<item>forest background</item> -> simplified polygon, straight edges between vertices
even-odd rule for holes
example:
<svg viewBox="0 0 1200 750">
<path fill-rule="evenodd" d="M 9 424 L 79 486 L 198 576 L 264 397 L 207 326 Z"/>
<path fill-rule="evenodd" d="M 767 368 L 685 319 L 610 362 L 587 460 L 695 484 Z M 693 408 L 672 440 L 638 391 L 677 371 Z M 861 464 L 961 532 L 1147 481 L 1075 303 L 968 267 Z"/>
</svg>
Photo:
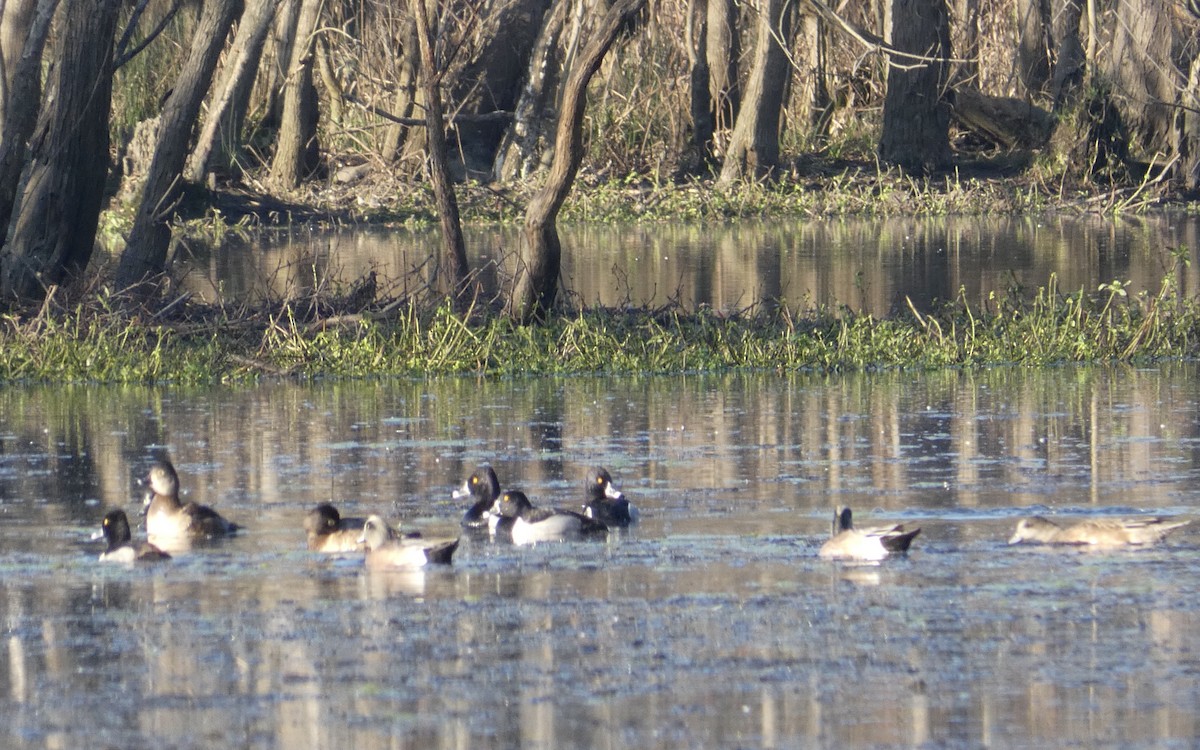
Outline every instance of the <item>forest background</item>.
<svg viewBox="0 0 1200 750">
<path fill-rule="evenodd" d="M 1200 179 L 1200 7 L 1162 0 L 851 0 L 830 6 L 821 0 L 464 0 L 244 0 L 6 0 L 0 22 L 0 225 L 7 227 L 0 255 L 0 295 L 12 310 L 35 310 L 58 290 L 111 286 L 140 304 L 170 294 L 166 263 L 173 235 L 187 217 L 266 223 L 346 218 L 383 221 L 435 216 L 442 228 L 442 251 L 430 260 L 432 290 L 461 308 L 479 296 L 464 254 L 459 203 L 464 195 L 468 219 L 523 214 L 524 232 L 504 290 L 484 290 L 515 321 L 542 320 L 556 305 L 561 251 L 554 224 L 580 175 L 590 192 L 627 205 L 618 220 L 665 212 L 699 219 L 793 211 L 805 215 L 850 211 L 1028 211 L 1069 205 L 1087 210 L 1129 210 L 1192 196 Z M 100 238 L 115 249 L 113 264 L 95 262 Z"/>
</svg>

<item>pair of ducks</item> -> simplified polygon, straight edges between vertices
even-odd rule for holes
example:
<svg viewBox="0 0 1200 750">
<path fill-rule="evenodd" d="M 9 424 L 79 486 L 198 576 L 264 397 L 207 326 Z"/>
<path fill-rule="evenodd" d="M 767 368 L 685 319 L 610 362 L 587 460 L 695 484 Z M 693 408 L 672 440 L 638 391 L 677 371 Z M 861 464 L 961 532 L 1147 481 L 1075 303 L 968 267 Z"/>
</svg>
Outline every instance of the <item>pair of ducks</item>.
<svg viewBox="0 0 1200 750">
<path fill-rule="evenodd" d="M 501 491 L 499 480 L 493 468 L 487 464 L 476 469 L 452 495 L 455 500 L 469 499 L 473 502 L 462 518 L 461 525 L 468 530 L 488 529 L 492 534 L 507 534 L 517 544 L 604 535 L 612 528 L 625 528 L 637 522 L 639 515 L 637 508 L 614 486 L 610 473 L 604 467 L 592 467 L 588 471 L 585 483 L 585 499 L 579 511 L 574 510 L 534 506 L 523 492 L 517 490 Z"/>
<path fill-rule="evenodd" d="M 1172 531 L 1188 524 L 1188 520 L 1178 521 L 1157 517 L 1105 519 L 1088 519 L 1069 526 L 1062 526 L 1040 516 L 1035 516 L 1019 520 L 1015 533 L 1008 541 L 1010 545 L 1026 542 L 1066 545 L 1110 547 L 1148 545 L 1160 542 Z M 850 507 L 839 507 L 835 511 L 831 538 L 824 543 L 818 553 L 822 559 L 836 560 L 878 561 L 894 554 L 906 553 L 915 537 L 920 533 L 920 528 L 906 529 L 903 524 L 867 529 L 854 529 Z"/>
<path fill-rule="evenodd" d="M 121 509 L 111 510 L 104 516 L 100 530 L 92 536 L 93 540 L 103 538 L 107 543 L 106 550 L 100 555 L 100 561 L 128 563 L 138 561 L 153 561 L 170 559 L 170 555 L 159 546 L 186 547 L 193 541 L 231 535 L 241 527 L 226 519 L 210 507 L 192 502 L 182 503 L 179 498 L 179 481 L 177 473 L 169 460 L 161 459 L 153 463 L 145 477 L 138 482 L 149 488 L 143 504 L 148 541 L 134 545 L 127 514 Z"/>
<path fill-rule="evenodd" d="M 471 498 L 474 502 L 464 515 L 460 525 L 469 531 L 488 529 L 493 533 L 508 533 L 516 544 L 585 537 L 607 533 L 611 526 L 627 526 L 637 521 L 638 511 L 613 485 L 610 473 L 602 467 L 590 468 L 587 479 L 587 495 L 582 511 L 534 507 L 522 491 L 501 492 L 498 478 L 491 466 L 478 467 L 452 495 L 456 499 Z M 308 513 L 304 521 L 309 550 L 328 553 L 366 552 L 366 565 L 370 568 L 418 568 L 430 563 L 449 564 L 459 539 L 426 540 L 418 534 L 401 534 L 376 514 L 364 519 L 342 517 L 332 504 L 322 503 Z"/>
</svg>

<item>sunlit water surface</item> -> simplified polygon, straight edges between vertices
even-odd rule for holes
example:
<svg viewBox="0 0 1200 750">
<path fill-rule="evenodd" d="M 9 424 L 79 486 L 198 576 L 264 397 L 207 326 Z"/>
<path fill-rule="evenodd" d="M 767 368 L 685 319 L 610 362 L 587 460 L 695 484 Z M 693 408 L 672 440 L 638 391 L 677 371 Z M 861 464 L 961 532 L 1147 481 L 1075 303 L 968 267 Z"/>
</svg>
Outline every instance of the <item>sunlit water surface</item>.
<svg viewBox="0 0 1200 750">
<path fill-rule="evenodd" d="M 1197 516 L 1200 380 L 1194 364 L 1157 368 L 1080 368 L 829 376 L 754 374 L 672 377 L 280 383 L 242 389 L 6 388 L 0 391 L 0 595 L 6 657 L 0 667 L 0 745 L 51 747 L 882 747 L 1012 747 L 1195 746 L 1200 730 L 1200 587 L 1196 587 L 1199 523 L 1154 549 L 1084 553 L 1004 544 L 1018 517 L 1034 511 L 1071 518 L 1146 513 Z M 641 526 L 603 542 L 544 544 L 529 548 L 465 539 L 451 568 L 413 574 L 368 574 L 358 559 L 321 557 L 305 551 L 300 518 L 316 502 L 333 500 L 348 514 L 381 513 L 431 534 L 456 533 L 460 508 L 449 491 L 483 460 L 540 503 L 576 504 L 587 466 L 604 463 L 643 512 Z M 157 567 L 102 566 L 88 537 L 108 507 L 136 508 L 134 478 L 161 449 L 169 450 L 183 477 L 187 498 L 212 505 L 247 528 L 232 541 L 186 552 Z M 923 527 L 911 555 L 876 566 L 833 565 L 815 557 L 835 504 L 853 505 L 863 522 L 904 520 Z"/>
</svg>

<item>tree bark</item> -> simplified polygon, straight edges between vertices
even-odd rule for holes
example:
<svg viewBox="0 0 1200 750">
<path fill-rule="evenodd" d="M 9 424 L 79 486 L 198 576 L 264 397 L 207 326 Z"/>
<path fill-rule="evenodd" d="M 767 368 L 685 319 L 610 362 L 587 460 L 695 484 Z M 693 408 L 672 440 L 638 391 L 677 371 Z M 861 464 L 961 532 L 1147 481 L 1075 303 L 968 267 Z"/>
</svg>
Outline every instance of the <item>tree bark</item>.
<svg viewBox="0 0 1200 750">
<path fill-rule="evenodd" d="M 402 41 L 399 56 L 399 72 L 395 82 L 396 89 L 391 106 L 391 113 L 400 118 L 411 117 L 415 106 L 417 73 L 419 66 L 418 43 L 415 36 L 416 30 L 411 18 L 407 16 L 403 19 L 400 36 Z M 389 164 L 398 160 L 402 152 L 402 148 L 410 130 L 410 126 L 390 121 L 382 139 L 381 155 L 384 162 Z"/>
<path fill-rule="evenodd" d="M 556 227 L 557 215 L 570 190 L 583 157 L 582 129 L 586 106 L 587 87 L 611 46 L 621 31 L 631 25 L 647 0 L 616 0 L 599 21 L 591 39 L 572 66 L 566 81 L 556 132 L 553 161 L 545 185 L 532 200 L 527 209 L 512 293 L 507 302 L 507 315 L 521 323 L 530 323 L 542 318 L 551 311 L 556 300 L 561 260 L 561 247 Z"/>
<path fill-rule="evenodd" d="M 435 287 L 451 298 L 456 307 L 462 305 L 468 274 L 468 265 L 458 207 L 448 168 L 441 97 L 438 89 L 439 79 L 424 0 L 411 0 L 411 6 L 416 25 L 416 33 L 420 50 L 421 72 L 420 79 L 426 106 L 426 125 L 429 169 L 439 215 L 442 237 L 441 263 L 435 267 L 433 282 Z"/>
<path fill-rule="evenodd" d="M 915 62 L 909 59 L 893 60 L 888 76 L 883 115 L 883 126 L 879 150 L 881 159 L 915 172 L 926 173 L 945 168 L 950 162 L 949 133 L 949 106 L 941 99 L 947 84 L 951 50 L 948 19 L 945 0 L 893 0 L 893 44 L 898 50 L 933 59 L 904 70 L 895 64 L 910 66 Z"/>
<path fill-rule="evenodd" d="M 0 17 L 0 97 L 0 125 L 3 125 L 8 117 L 9 106 L 20 101 L 13 94 L 14 83 L 19 81 L 17 69 L 33 24 L 38 0 L 4 0 Z"/>
<path fill-rule="evenodd" d="M 1051 26 L 1053 41 L 1056 51 L 1050 91 L 1056 112 L 1075 103 L 1083 83 L 1086 63 L 1085 52 L 1080 39 L 1080 28 L 1083 12 L 1081 4 L 1076 0 L 1053 0 L 1053 22 Z"/>
<path fill-rule="evenodd" d="M 44 48 L 59 0 L 40 0 L 39 6 L 28 30 L 28 37 L 22 45 L 22 55 L 14 61 L 12 84 L 8 97 L 0 140 L 0 227 L 7 227 L 11 218 L 28 152 L 27 144 L 35 128 L 41 96 L 41 72 Z"/>
<path fill-rule="evenodd" d="M 1050 55 L 1052 44 L 1050 38 L 1050 0 L 1016 0 L 1015 4 L 1017 28 L 1017 73 L 1022 84 L 1028 94 L 1039 95 L 1044 91 L 1050 79 L 1052 66 Z"/>
<path fill-rule="evenodd" d="M 161 113 L 155 151 L 142 191 L 137 213 L 117 270 L 117 284 L 123 287 L 133 287 L 163 273 L 171 236 L 169 221 L 171 212 L 181 193 L 182 172 L 191 138 L 205 96 L 210 87 L 215 68 L 238 9 L 239 0 L 206 0 L 188 56 Z"/>
<path fill-rule="evenodd" d="M 714 133 L 727 132 L 733 128 L 740 111 L 741 95 L 738 61 L 741 55 L 740 38 L 737 27 L 737 8 L 733 0 L 708 0 L 706 7 L 706 29 L 704 55 L 709 71 L 708 85 L 714 123 Z"/>
<path fill-rule="evenodd" d="M 780 117 L 791 77 L 787 50 L 780 44 L 781 40 L 790 47 L 795 15 L 795 4 L 786 0 L 761 0 L 755 59 L 719 179 L 719 184 L 728 185 L 745 178 L 761 179 L 769 176 L 779 165 Z"/>
<path fill-rule="evenodd" d="M 254 80 L 262 55 L 265 40 L 279 0 L 249 0 L 242 15 L 237 33 L 230 49 L 218 93 L 210 105 L 201 131 L 188 162 L 186 176 L 189 181 L 199 184 L 212 166 L 214 150 L 219 154 L 218 168 L 227 169 L 234 164 L 240 143 L 240 136 Z"/>
<path fill-rule="evenodd" d="M 285 191 L 292 190 L 315 172 L 319 165 L 319 147 L 317 141 L 318 107 L 316 90 L 313 81 L 314 47 L 313 38 L 323 0 L 302 0 L 296 24 L 293 30 L 292 55 L 283 88 L 283 107 L 275 151 L 268 180 L 274 187 Z"/>
<path fill-rule="evenodd" d="M 30 147 L 30 160 L 22 179 L 23 187 L 7 231 L 7 240 L 0 258 L 0 292 L 6 297 L 40 299 L 49 285 L 63 283 L 83 271 L 92 254 L 108 166 L 108 124 L 111 102 L 113 36 L 119 4 L 116 0 L 65 0 L 59 36 L 48 84 L 47 106 L 41 111 Z"/>
</svg>

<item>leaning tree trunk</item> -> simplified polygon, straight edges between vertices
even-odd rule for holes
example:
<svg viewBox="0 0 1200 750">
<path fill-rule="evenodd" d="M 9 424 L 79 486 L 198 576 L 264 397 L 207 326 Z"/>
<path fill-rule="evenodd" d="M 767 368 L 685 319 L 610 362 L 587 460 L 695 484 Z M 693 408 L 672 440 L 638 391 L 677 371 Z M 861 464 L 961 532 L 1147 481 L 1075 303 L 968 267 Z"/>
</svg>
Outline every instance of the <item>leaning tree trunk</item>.
<svg viewBox="0 0 1200 750">
<path fill-rule="evenodd" d="M 507 315 L 524 324 L 543 318 L 553 307 L 556 300 L 561 260 L 561 247 L 556 227 L 557 215 L 570 189 L 583 157 L 582 128 L 586 105 L 586 92 L 588 85 L 617 36 L 632 23 L 647 0 L 616 0 L 598 23 L 593 37 L 576 60 L 566 80 L 556 132 L 553 161 L 546 182 L 527 209 L 512 293 L 507 301 Z"/>
<path fill-rule="evenodd" d="M 30 144 L 30 160 L 22 179 L 23 187 L 7 231 L 7 241 L 0 256 L 0 292 L 6 297 L 41 298 L 49 285 L 60 284 L 83 271 L 92 254 L 108 168 L 108 130 L 111 99 L 113 37 L 119 3 L 115 0 L 65 0 L 46 102 L 34 131 L 40 135 Z"/>
<path fill-rule="evenodd" d="M 946 88 L 951 52 L 948 17 L 945 0 L 893 0 L 893 26 L 892 43 L 895 48 L 919 57 L 920 61 L 906 57 L 892 59 L 888 77 L 879 154 L 882 160 L 916 172 L 927 173 L 944 168 L 950 161 L 949 134 L 950 107 L 940 98 Z"/>
<path fill-rule="evenodd" d="M 313 40 L 323 0 L 302 0 L 295 27 L 291 58 L 283 91 L 283 109 L 269 181 L 274 187 L 291 191 L 318 168 L 319 150 L 317 142 L 318 107 L 316 90 L 313 81 L 314 44 Z"/>
<path fill-rule="evenodd" d="M 185 175 L 190 182 L 200 183 L 212 165 L 214 151 L 219 148 L 220 168 L 228 169 L 235 161 L 246 111 L 255 75 L 258 69 L 266 37 L 279 0 L 251 0 L 246 6 L 240 21 L 238 30 L 229 52 L 218 93 L 210 105 L 196 144 L 189 159 Z"/>
<path fill-rule="evenodd" d="M 401 21 L 401 28 L 397 36 L 401 39 L 398 60 L 399 69 L 395 79 L 395 92 L 391 106 L 391 114 L 398 118 L 411 118 L 416 102 L 416 90 L 417 70 L 419 66 L 419 53 L 415 33 L 415 26 L 410 17 L 406 16 Z M 380 149 L 381 157 L 385 163 L 390 164 L 398 160 L 410 131 L 410 126 L 399 122 L 389 122 L 384 132 Z"/>
<path fill-rule="evenodd" d="M 11 85 L 8 94 L 0 140 L 0 227 L 8 227 L 19 187 L 20 177 L 28 155 L 27 144 L 36 124 L 40 99 L 41 74 L 43 51 L 59 0 L 40 0 L 37 11 L 28 30 L 28 37 L 21 46 L 23 53 L 15 61 Z"/>
<path fill-rule="evenodd" d="M 748 177 L 759 179 L 769 176 L 779 165 L 780 117 L 790 78 L 788 53 L 781 43 L 790 45 L 796 4 L 784 0 L 762 0 L 754 64 L 722 168 L 719 183 L 726 185 Z"/>
<path fill-rule="evenodd" d="M 238 5 L 238 0 L 206 0 L 200 20 L 195 30 L 191 49 L 160 116 L 155 149 L 142 190 L 137 213 L 117 270 L 117 284 L 123 287 L 134 287 L 163 272 L 171 235 L 169 217 L 181 193 L 182 173 L 194 127 L 220 55 L 233 22 Z"/>
<path fill-rule="evenodd" d="M 458 207 L 447 163 L 445 130 L 440 93 L 438 89 L 439 80 L 424 0 L 411 0 L 411 6 L 416 25 L 416 33 L 420 50 L 421 86 L 426 105 L 426 121 L 429 168 L 442 230 L 442 261 L 435 269 L 433 282 L 435 287 L 452 299 L 456 305 L 461 304 L 467 281 L 468 267 Z"/>
</svg>

